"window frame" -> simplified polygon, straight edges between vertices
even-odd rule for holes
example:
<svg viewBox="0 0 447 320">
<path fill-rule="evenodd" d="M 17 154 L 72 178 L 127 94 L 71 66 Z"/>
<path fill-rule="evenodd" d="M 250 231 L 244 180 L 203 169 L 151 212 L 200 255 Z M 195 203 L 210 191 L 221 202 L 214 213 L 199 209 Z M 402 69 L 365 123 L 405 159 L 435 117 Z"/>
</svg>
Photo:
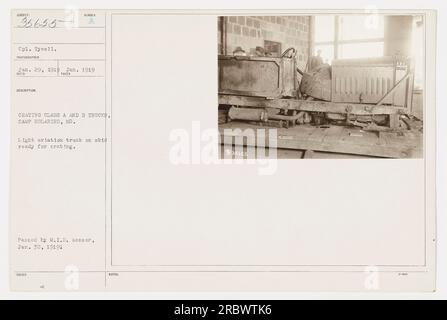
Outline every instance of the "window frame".
<svg viewBox="0 0 447 320">
<path fill-rule="evenodd" d="M 325 45 L 329 45 L 333 46 L 333 50 L 334 54 L 333 59 L 338 59 L 340 55 L 340 46 L 346 44 L 352 44 L 375 43 L 385 43 L 385 36 L 380 37 L 376 38 L 370 38 L 358 39 L 344 40 L 340 39 L 340 15 L 334 15 L 334 30 L 333 39 L 330 41 L 314 41 L 313 48 L 313 55 L 316 54 L 315 50 L 316 46 Z M 316 23 L 314 27 L 317 27 Z"/>
</svg>

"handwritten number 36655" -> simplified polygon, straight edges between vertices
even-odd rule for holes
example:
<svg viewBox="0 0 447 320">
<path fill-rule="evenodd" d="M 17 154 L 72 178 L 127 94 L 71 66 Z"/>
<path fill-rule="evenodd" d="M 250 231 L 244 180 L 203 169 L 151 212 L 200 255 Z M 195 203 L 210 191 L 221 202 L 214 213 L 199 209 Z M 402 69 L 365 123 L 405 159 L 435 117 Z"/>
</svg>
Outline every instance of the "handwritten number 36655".
<svg viewBox="0 0 447 320">
<path fill-rule="evenodd" d="M 55 28 L 57 24 L 57 19 L 51 19 L 45 18 L 47 19 L 42 19 L 38 18 L 34 20 L 34 19 L 28 17 L 24 17 L 21 21 L 19 27 L 26 28 Z"/>
</svg>

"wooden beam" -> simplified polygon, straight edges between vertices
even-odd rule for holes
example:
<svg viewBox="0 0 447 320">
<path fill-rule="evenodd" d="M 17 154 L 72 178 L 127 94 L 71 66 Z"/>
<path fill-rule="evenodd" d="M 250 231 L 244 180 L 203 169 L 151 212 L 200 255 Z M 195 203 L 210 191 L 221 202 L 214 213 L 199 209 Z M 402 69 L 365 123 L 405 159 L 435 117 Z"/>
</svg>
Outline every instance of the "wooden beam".
<svg viewBox="0 0 447 320">
<path fill-rule="evenodd" d="M 224 16 L 222 17 L 221 18 L 221 53 L 224 55 L 228 54 L 227 49 L 227 22 L 228 18 Z"/>
<path fill-rule="evenodd" d="M 398 129 L 400 124 L 400 119 L 399 115 L 389 115 L 389 128 L 392 129 Z"/>
<path fill-rule="evenodd" d="M 313 158 L 314 154 L 314 151 L 312 150 L 305 150 L 303 155 L 302 158 L 305 159 L 309 159 Z"/>
<path fill-rule="evenodd" d="M 422 147 L 421 149 L 416 142 L 414 145 L 390 144 L 365 143 L 361 137 L 358 142 L 348 141 L 341 139 L 326 139 L 319 134 L 314 133 L 312 136 L 295 135 L 290 129 L 284 129 L 285 131 L 279 129 L 275 144 L 277 149 L 308 150 L 336 153 L 362 155 L 367 156 L 391 158 L 418 158 L 422 157 Z M 228 145 L 242 145 L 252 147 L 256 147 L 257 134 L 256 130 L 252 130 L 255 136 L 250 139 L 241 139 L 236 135 L 232 134 L 228 135 L 225 134 L 225 129 L 231 129 L 234 125 L 242 130 L 240 136 L 244 136 L 243 129 L 251 127 L 243 124 L 233 124 L 229 126 L 219 126 L 220 138 L 221 144 Z M 269 130 L 265 128 L 267 137 Z"/>
<path fill-rule="evenodd" d="M 336 15 L 334 18 L 334 59 L 338 59 L 339 57 L 339 34 L 340 20 L 340 16 Z"/>
<path fill-rule="evenodd" d="M 334 113 L 360 115 L 374 115 L 405 114 L 406 109 L 402 107 L 382 105 L 378 106 L 370 104 L 342 103 L 344 102 L 337 103 L 322 101 L 301 100 L 293 99 L 268 99 L 256 97 L 251 97 L 231 95 L 219 95 L 218 103 L 222 105 L 231 105 L 248 107 L 269 108 L 286 109 L 311 112 L 317 112 Z"/>
</svg>

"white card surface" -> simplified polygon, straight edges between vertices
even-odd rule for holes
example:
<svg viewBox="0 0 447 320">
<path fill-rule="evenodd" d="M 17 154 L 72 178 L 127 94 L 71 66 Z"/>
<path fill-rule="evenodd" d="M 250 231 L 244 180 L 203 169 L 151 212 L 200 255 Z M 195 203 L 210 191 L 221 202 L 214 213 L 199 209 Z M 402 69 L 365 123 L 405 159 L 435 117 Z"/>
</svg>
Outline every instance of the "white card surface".
<svg viewBox="0 0 447 320">
<path fill-rule="evenodd" d="M 262 91 L 222 93 L 223 71 L 219 72 L 220 56 L 230 56 L 236 64 L 246 59 L 250 63 L 277 61 L 275 45 L 279 43 L 283 52 L 290 44 L 297 48 L 296 67 L 305 69 L 309 58 L 319 50 L 332 69 L 332 81 L 336 81 L 333 60 L 369 57 L 375 59 L 378 52 L 403 52 L 408 33 L 389 40 L 387 30 L 397 13 L 392 11 L 345 15 L 328 11 L 302 12 L 298 11 L 246 12 L 115 10 L 15 10 L 11 12 L 11 120 L 10 271 L 11 289 L 18 291 L 96 290 L 117 291 L 435 291 L 435 105 L 434 94 L 435 14 L 427 9 L 404 12 L 414 25 L 411 41 L 423 44 L 421 53 L 413 53 L 411 100 L 419 109 L 395 111 L 393 103 L 378 104 L 347 101 L 322 101 L 303 92 L 294 97 L 262 97 Z M 279 146 L 265 159 L 238 158 L 238 146 L 228 146 L 219 135 L 226 128 L 225 137 L 238 136 L 248 127 L 276 133 L 270 143 Z M 248 115 L 266 112 L 272 123 L 237 118 L 222 123 L 218 121 L 223 100 L 239 101 L 238 112 L 256 99 L 269 106 L 249 105 Z M 323 16 L 343 22 L 337 44 L 321 35 Z M 353 77 L 343 82 L 345 100 L 360 91 L 360 86 Z M 368 91 L 392 90 L 396 84 L 377 78 Z M 290 120 L 295 108 L 311 117 L 310 124 Z M 397 113 L 398 125 L 393 127 L 392 120 L 379 126 L 370 114 L 392 118 Z M 318 115 L 332 112 L 342 116 L 341 124 L 323 115 L 325 123 L 317 123 Z M 369 22 L 363 35 L 367 41 L 346 29 Z M 240 88 L 264 78 L 262 73 L 250 80 L 244 68 Z M 407 114 L 418 120 L 419 128 L 407 126 Z M 284 115 L 294 126 L 285 128 L 277 115 Z M 256 55 L 258 45 L 270 50 L 268 54 Z M 368 62 L 381 70 L 388 67 Z M 246 157 L 249 149 L 239 149 Z M 238 46 L 245 52 L 238 57 Z"/>
</svg>

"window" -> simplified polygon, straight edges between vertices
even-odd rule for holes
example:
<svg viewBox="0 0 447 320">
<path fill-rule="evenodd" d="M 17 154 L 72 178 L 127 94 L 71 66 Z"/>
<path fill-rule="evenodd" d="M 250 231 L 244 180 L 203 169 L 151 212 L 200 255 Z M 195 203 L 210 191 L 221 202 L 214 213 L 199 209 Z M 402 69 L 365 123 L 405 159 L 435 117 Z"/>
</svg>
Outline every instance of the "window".
<svg viewBox="0 0 447 320">
<path fill-rule="evenodd" d="M 384 42 L 372 42 L 370 43 L 348 43 L 339 45 L 339 58 L 359 58 L 378 57 L 383 56 L 384 50 Z"/>
<path fill-rule="evenodd" d="M 315 15 L 315 54 L 320 51 L 320 55 L 325 63 L 330 63 L 334 58 L 334 37 L 335 15 Z"/>
<path fill-rule="evenodd" d="M 333 42 L 334 38 L 334 26 L 335 16 L 333 15 L 316 15 L 315 18 L 315 42 Z"/>
<path fill-rule="evenodd" d="M 384 48 L 384 19 L 383 15 L 317 15 L 315 18 L 315 54 L 319 51 L 324 62 L 331 64 L 333 59 L 340 58 L 357 58 L 376 57 L 383 56 Z"/>
<path fill-rule="evenodd" d="M 383 42 L 384 34 L 384 15 L 363 15 L 339 16 L 338 20 L 339 22 L 339 41 L 362 40 L 371 40 L 375 42 Z"/>
<path fill-rule="evenodd" d="M 332 64 L 331 63 L 331 62 L 334 58 L 334 46 L 333 44 L 327 45 L 328 44 L 324 45 L 325 44 L 321 45 L 315 45 L 315 51 L 316 53 L 320 51 L 320 55 L 322 58 L 324 63 Z"/>
</svg>

